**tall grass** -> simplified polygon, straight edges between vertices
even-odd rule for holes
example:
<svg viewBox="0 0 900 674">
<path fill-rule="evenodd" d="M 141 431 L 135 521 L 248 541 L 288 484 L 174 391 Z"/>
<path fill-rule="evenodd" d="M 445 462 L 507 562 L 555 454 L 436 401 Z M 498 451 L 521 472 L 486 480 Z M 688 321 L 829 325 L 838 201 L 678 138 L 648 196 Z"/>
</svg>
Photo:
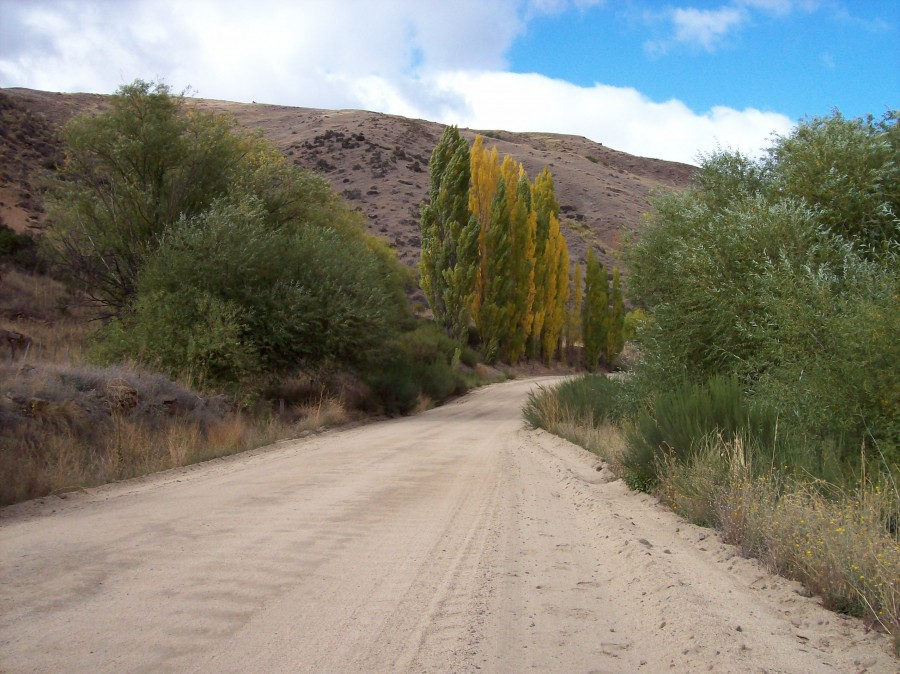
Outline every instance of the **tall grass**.
<svg viewBox="0 0 900 674">
<path fill-rule="evenodd" d="M 542 428 L 583 447 L 603 458 L 621 471 L 623 436 L 618 422 L 632 406 L 621 381 L 609 379 L 604 374 L 585 374 L 549 388 L 540 386 L 530 392 L 523 413 L 526 424 L 532 428 Z"/>
</svg>

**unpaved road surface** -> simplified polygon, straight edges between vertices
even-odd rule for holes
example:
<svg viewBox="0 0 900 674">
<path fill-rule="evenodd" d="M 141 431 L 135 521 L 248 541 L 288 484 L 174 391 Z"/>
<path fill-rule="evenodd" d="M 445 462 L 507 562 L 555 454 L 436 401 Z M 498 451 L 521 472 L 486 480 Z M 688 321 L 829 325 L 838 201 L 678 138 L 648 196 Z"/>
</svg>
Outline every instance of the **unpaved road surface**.
<svg viewBox="0 0 900 674">
<path fill-rule="evenodd" d="M 225 460 L 0 511 L 0 670 L 7 672 L 753 672 L 897 672 L 886 639 L 799 596 L 796 585 L 771 576 L 718 541 L 715 535 L 684 523 L 645 496 L 631 494 L 587 453 L 548 434 L 523 430 L 519 408 L 533 382 L 521 381 L 485 388 L 457 402 L 419 416 L 316 436 Z"/>
</svg>

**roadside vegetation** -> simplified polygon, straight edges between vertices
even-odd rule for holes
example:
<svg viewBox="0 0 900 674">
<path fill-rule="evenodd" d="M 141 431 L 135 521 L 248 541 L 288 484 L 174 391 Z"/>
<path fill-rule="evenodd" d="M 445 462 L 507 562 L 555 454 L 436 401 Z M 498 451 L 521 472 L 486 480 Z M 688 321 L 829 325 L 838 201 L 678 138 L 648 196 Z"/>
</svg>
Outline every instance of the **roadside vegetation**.
<svg viewBox="0 0 900 674">
<path fill-rule="evenodd" d="M 364 216 L 346 205 L 322 177 L 296 166 L 259 134 L 239 130 L 230 116 L 200 112 L 163 84 L 138 81 L 118 89 L 106 113 L 76 117 L 62 130 L 66 156 L 48 174 L 42 195 L 49 225 L 38 241 L 0 225 L 2 371 L 0 382 L 0 505 L 199 461 L 366 416 L 404 414 L 428 408 L 481 382 L 479 354 L 447 336 L 439 326 L 413 315 L 406 294 L 416 281 L 383 241 L 366 233 Z"/>
<path fill-rule="evenodd" d="M 724 150 L 703 158 L 692 190 L 660 196 L 642 234 L 626 251 L 629 297 L 646 315 L 638 322 L 636 344 L 642 357 L 623 381 L 590 376 L 534 393 L 524 413 L 528 422 L 578 442 L 606 459 L 631 487 L 653 493 L 695 523 L 720 528 L 725 539 L 784 575 L 800 580 L 829 607 L 862 617 L 893 635 L 900 655 L 900 326 L 900 128 L 896 111 L 877 119 L 847 119 L 837 113 L 800 124 L 788 137 L 778 138 L 761 161 Z"/>
</svg>

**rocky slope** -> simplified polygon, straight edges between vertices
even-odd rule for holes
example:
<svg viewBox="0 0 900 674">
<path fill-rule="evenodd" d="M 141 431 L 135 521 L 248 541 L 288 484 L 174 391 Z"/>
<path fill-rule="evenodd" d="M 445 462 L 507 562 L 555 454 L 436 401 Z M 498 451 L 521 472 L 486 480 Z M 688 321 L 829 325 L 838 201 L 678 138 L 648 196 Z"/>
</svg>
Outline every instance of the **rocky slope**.
<svg viewBox="0 0 900 674">
<path fill-rule="evenodd" d="M 413 267 L 417 262 L 420 243 L 418 221 L 420 205 L 428 190 L 428 160 L 444 126 L 440 124 L 371 112 L 351 110 L 326 110 L 194 99 L 189 103 L 205 110 L 233 114 L 241 126 L 260 130 L 297 164 L 320 171 L 345 198 L 368 216 L 370 230 L 388 239 L 404 263 Z M 607 264 L 613 263 L 625 233 L 638 230 L 652 191 L 686 187 L 694 169 L 689 165 L 629 155 L 577 136 L 543 133 L 518 133 L 480 130 L 502 155 L 507 153 L 523 164 L 533 179 L 546 165 L 553 174 L 562 214 L 562 223 L 573 261 L 585 259 L 588 247 L 593 246 Z M 108 106 L 108 97 L 90 94 L 63 94 L 21 89 L 1 89 L 0 94 L 0 217 L 16 230 L 40 226 L 44 217 L 36 184 L 40 173 L 52 170 L 63 154 L 55 132 L 75 114 L 95 114 Z M 471 140 L 479 131 L 464 129 L 463 134 Z"/>
</svg>

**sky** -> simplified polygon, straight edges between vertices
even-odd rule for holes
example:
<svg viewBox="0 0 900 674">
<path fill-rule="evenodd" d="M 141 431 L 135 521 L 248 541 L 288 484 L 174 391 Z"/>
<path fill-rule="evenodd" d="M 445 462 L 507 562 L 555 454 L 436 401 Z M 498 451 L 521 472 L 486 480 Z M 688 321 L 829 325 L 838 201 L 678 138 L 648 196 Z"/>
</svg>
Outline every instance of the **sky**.
<svg viewBox="0 0 900 674">
<path fill-rule="evenodd" d="M 24 87 L 51 91 L 109 93 L 136 79 L 163 80 L 176 91 L 188 89 L 197 97 L 328 109 L 355 108 L 425 119 L 472 128 L 576 134 L 632 154 L 693 163 L 718 147 L 759 155 L 776 134 L 785 135 L 801 120 L 830 114 L 834 108 L 854 117 L 900 108 L 900 1 L 891 0 L 292 0 L 0 0 L 0 87 Z"/>
</svg>

